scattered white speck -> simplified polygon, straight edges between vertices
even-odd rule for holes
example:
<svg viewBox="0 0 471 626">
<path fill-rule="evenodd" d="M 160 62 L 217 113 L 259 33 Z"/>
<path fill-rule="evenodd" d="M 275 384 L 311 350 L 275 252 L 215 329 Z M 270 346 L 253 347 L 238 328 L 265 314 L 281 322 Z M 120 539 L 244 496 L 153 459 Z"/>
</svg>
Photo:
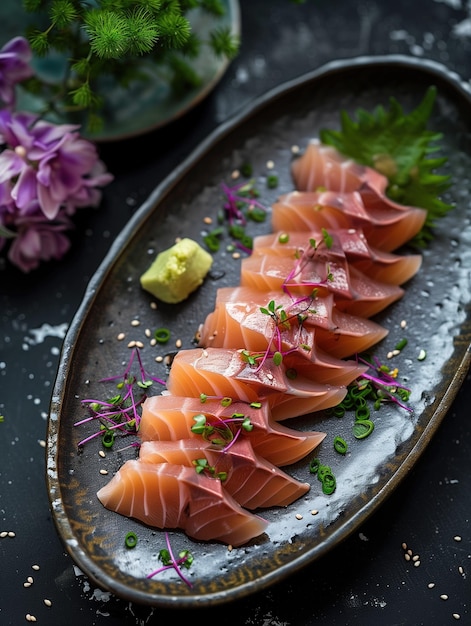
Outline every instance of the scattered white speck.
<svg viewBox="0 0 471 626">
<path fill-rule="evenodd" d="M 56 337 L 62 339 L 64 338 L 67 330 L 68 325 L 65 323 L 54 326 L 46 323 L 40 327 L 35 329 L 30 329 L 29 332 L 33 337 L 25 336 L 24 341 L 23 347 L 25 344 L 30 346 L 39 344 L 44 342 L 47 337 Z M 27 347 L 23 349 L 28 349 Z"/>
<path fill-rule="evenodd" d="M 359 536 L 360 540 L 365 541 L 369 541 L 368 537 L 363 533 L 361 532 L 360 531 Z"/>
</svg>

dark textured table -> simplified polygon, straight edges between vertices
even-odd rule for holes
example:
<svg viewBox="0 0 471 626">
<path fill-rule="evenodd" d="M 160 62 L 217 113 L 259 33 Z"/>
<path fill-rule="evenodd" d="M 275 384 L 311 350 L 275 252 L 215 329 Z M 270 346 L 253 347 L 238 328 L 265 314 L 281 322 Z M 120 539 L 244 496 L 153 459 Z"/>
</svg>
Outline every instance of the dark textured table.
<svg viewBox="0 0 471 626">
<path fill-rule="evenodd" d="M 361 528 L 333 551 L 283 582 L 232 604 L 190 613 L 136 606 L 97 589 L 73 564 L 56 532 L 46 492 L 44 450 L 49 403 L 63 338 L 90 279 L 119 231 L 153 189 L 219 124 L 274 86 L 339 58 L 398 53 L 440 61 L 467 81 L 471 75 L 471 10 L 463 0 L 330 0 L 308 0 L 304 6 L 294 7 L 286 0 L 241 0 L 242 50 L 212 94 L 191 112 L 165 128 L 131 140 L 101 146 L 101 155 L 116 179 L 105 191 L 100 209 L 84 212 L 78 221 L 71 251 L 61 263 L 50 263 L 27 276 L 6 265 L 0 268 L 0 413 L 6 417 L 0 431 L 0 625 L 16 626 L 27 622 L 27 613 L 46 626 L 82 624 L 98 626 L 160 624 L 182 619 L 217 624 L 275 626 L 330 625 L 356 625 L 367 626 L 471 624 L 471 554 L 470 521 L 471 512 L 470 429 L 471 381 L 469 376 L 423 456 L 392 496 Z M 418 567 L 404 559 L 404 542 L 421 559 Z M 31 575 L 33 583 L 24 586 Z"/>
</svg>

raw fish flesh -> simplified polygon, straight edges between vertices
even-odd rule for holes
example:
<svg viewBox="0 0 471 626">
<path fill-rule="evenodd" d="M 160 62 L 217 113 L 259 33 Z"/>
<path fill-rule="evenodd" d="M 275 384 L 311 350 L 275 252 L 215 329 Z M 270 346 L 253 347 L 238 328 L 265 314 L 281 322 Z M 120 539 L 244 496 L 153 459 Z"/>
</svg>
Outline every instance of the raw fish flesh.
<svg viewBox="0 0 471 626">
<path fill-rule="evenodd" d="M 97 497 L 106 508 L 156 528 L 178 528 L 184 530 L 190 538 L 205 541 L 217 541 L 236 546 L 242 545 L 263 534 L 268 526 L 268 522 L 241 507 L 224 489 L 220 481 L 202 474 L 198 474 L 195 469 L 184 465 L 146 463 L 134 458 L 125 462 L 109 482 L 97 492 Z"/>
</svg>

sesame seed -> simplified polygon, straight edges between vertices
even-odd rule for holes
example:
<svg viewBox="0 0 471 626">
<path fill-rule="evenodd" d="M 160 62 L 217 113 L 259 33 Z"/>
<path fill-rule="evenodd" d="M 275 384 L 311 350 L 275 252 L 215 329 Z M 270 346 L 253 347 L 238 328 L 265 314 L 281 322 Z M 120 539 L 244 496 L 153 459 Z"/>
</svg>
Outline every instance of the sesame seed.
<svg viewBox="0 0 471 626">
<path fill-rule="evenodd" d="M 124 332 L 120 332 L 117 336 L 117 340 L 120 341 L 121 341 L 125 338 L 125 334 Z"/>
<path fill-rule="evenodd" d="M 294 154 L 298 154 L 300 150 L 299 146 L 297 145 L 293 145 L 291 148 L 291 153 Z"/>
<path fill-rule="evenodd" d="M 132 348 L 136 347 L 136 341 L 133 340 L 129 342 L 127 346 L 128 348 Z"/>
<path fill-rule="evenodd" d="M 236 260 L 240 258 L 240 256 L 241 256 L 239 252 L 235 252 L 232 254 L 232 258 Z"/>
<path fill-rule="evenodd" d="M 400 350 L 396 349 L 395 348 L 392 352 L 392 356 L 396 356 L 400 354 Z"/>
<path fill-rule="evenodd" d="M 49 607 L 52 606 L 52 601 L 49 599 L 45 598 L 43 601 L 45 605 Z"/>
<path fill-rule="evenodd" d="M 410 561 L 411 558 L 409 554 L 407 552 L 404 556 L 404 557 L 406 561 Z"/>
<path fill-rule="evenodd" d="M 393 353 L 392 352 L 388 352 L 387 354 L 387 358 L 390 359 L 393 357 Z"/>
<path fill-rule="evenodd" d="M 435 583 L 431 582 L 429 583 L 428 584 L 428 588 L 431 589 L 435 587 Z"/>
<path fill-rule="evenodd" d="M 12 531 L 8 531 L 8 537 L 12 538 L 16 537 L 16 533 Z"/>
<path fill-rule="evenodd" d="M 101 449 L 98 453 L 100 457 L 105 458 L 106 456 L 105 452 L 102 450 Z"/>
<path fill-rule="evenodd" d="M 413 553 L 411 549 L 408 549 L 407 552 L 411 557 Z"/>
<path fill-rule="evenodd" d="M 458 568 L 458 572 L 462 575 L 464 574 L 464 570 L 462 566 L 459 566 Z"/>
<path fill-rule="evenodd" d="M 155 361 L 159 363 L 163 361 L 163 357 L 160 355 L 156 357 L 155 356 Z"/>
<path fill-rule="evenodd" d="M 446 594 L 441 594 L 440 597 L 440 599 L 444 600 L 448 600 L 448 595 Z"/>
<path fill-rule="evenodd" d="M 181 348 L 182 346 L 182 341 L 181 339 L 177 339 L 175 343 L 175 345 L 177 348 Z"/>
<path fill-rule="evenodd" d="M 269 160 L 266 164 L 267 169 L 273 169 L 275 165 L 273 160 Z"/>
<path fill-rule="evenodd" d="M 151 302 L 150 304 L 150 308 L 154 310 L 155 310 L 159 307 L 158 306 L 156 302 Z"/>
<path fill-rule="evenodd" d="M 36 622 L 37 620 L 35 616 L 31 614 L 27 613 L 25 617 L 27 622 Z"/>
<path fill-rule="evenodd" d="M 419 567 L 420 565 L 420 560 L 418 560 L 414 562 L 414 567 Z"/>
<path fill-rule="evenodd" d="M 34 581 L 32 576 L 28 576 L 27 578 L 27 582 L 31 584 L 34 582 Z"/>
<path fill-rule="evenodd" d="M 454 537 L 454 539 L 456 542 L 460 542 L 462 539 L 462 537 L 457 535 L 457 536 Z"/>
<path fill-rule="evenodd" d="M 42 439 L 38 440 L 39 445 L 43 448 L 47 447 L 46 446 L 46 441 Z"/>
<path fill-rule="evenodd" d="M 400 326 L 402 329 L 406 328 L 407 324 L 406 320 L 402 320 L 400 324 Z"/>
<path fill-rule="evenodd" d="M 407 545 L 404 541 L 402 544 L 402 548 L 405 550 L 407 549 Z"/>
<path fill-rule="evenodd" d="M 233 549 L 233 546 L 229 544 L 227 547 L 227 549 L 230 553 Z"/>
<path fill-rule="evenodd" d="M 203 219 L 204 223 L 209 225 L 212 224 L 213 221 L 211 217 L 207 216 Z"/>
<path fill-rule="evenodd" d="M 452 615 L 454 619 L 459 620 L 460 618 L 460 614 L 456 613 L 453 613 Z"/>
<path fill-rule="evenodd" d="M 314 509 L 312 510 L 311 511 L 311 515 L 315 516 L 316 515 L 318 514 L 318 510 Z"/>
<path fill-rule="evenodd" d="M 157 340 L 154 338 L 152 338 L 150 342 L 150 344 L 153 348 L 157 343 Z"/>
<path fill-rule="evenodd" d="M 303 516 L 302 515 L 298 513 L 298 514 L 295 515 L 296 519 L 298 520 L 302 520 L 303 518 Z"/>
<path fill-rule="evenodd" d="M 136 327 L 140 325 L 140 321 L 137 319 L 133 319 L 131 322 L 131 326 Z"/>
<path fill-rule="evenodd" d="M 26 580 L 23 584 L 24 589 L 25 588 L 27 588 L 31 587 L 31 583 L 27 581 Z"/>
<path fill-rule="evenodd" d="M 145 336 L 149 338 L 152 334 L 150 329 L 148 327 L 145 331 Z"/>
<path fill-rule="evenodd" d="M 32 569 L 36 571 L 39 571 L 40 567 L 39 565 L 35 564 L 33 566 L 32 564 Z"/>
<path fill-rule="evenodd" d="M 3 531 L 1 532 L 0 533 L 0 538 L 3 538 L 8 536 L 8 532 L 7 531 Z"/>
<path fill-rule="evenodd" d="M 240 175 L 240 171 L 236 169 L 231 174 L 231 178 L 233 179 L 237 179 Z"/>
<path fill-rule="evenodd" d="M 109 474 L 107 473 L 109 472 L 105 469 L 100 469 L 100 474 L 105 475 Z"/>
<path fill-rule="evenodd" d="M 136 341 L 135 343 L 136 347 L 140 348 L 140 349 L 144 348 L 144 346 L 143 342 L 139 341 Z"/>
<path fill-rule="evenodd" d="M 419 559 L 419 555 L 414 555 L 412 558 L 413 561 L 418 561 Z"/>
</svg>

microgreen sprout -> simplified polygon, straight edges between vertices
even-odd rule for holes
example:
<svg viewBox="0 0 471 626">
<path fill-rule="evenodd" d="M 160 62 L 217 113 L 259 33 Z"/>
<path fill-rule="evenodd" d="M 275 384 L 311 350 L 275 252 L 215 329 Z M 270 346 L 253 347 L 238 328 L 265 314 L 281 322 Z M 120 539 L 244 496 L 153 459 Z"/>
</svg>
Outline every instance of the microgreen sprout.
<svg viewBox="0 0 471 626">
<path fill-rule="evenodd" d="M 102 437 L 102 442 L 105 447 L 111 448 L 118 433 L 122 435 L 134 434 L 138 431 L 140 420 L 140 407 L 148 395 L 148 391 L 155 382 L 165 386 L 164 381 L 148 374 L 144 368 L 139 350 L 136 348 L 131 352 L 131 356 L 123 374 L 103 379 L 99 382 L 110 382 L 117 381 L 116 386 L 119 393 L 105 400 L 91 399 L 82 399 L 82 404 L 88 406 L 91 412 L 90 416 L 74 424 L 78 426 L 98 420 L 100 427 L 97 432 L 81 440 L 78 445 L 80 447 L 95 437 Z M 130 372 L 137 361 L 139 378 Z"/>
<path fill-rule="evenodd" d="M 202 458 L 191 461 L 195 467 L 196 473 L 201 474 L 205 474 L 223 481 L 227 480 L 227 472 L 222 471 L 218 472 L 215 466 L 211 466 L 206 458 Z"/>
<path fill-rule="evenodd" d="M 323 247 L 330 249 L 333 244 L 333 239 L 326 229 L 322 229 L 322 238 L 319 243 L 315 240 L 311 238 L 309 241 L 309 246 L 305 250 L 300 250 L 295 253 L 296 261 L 291 271 L 283 282 L 282 288 L 285 293 L 291 295 L 290 288 L 296 287 L 302 285 L 303 287 L 310 286 L 314 289 L 329 286 L 327 285 L 335 279 L 330 267 L 330 263 L 326 262 L 324 271 L 315 279 L 311 278 L 308 280 L 303 279 L 303 274 L 308 266 L 313 263 L 315 259 L 319 259 L 319 251 Z"/>
<path fill-rule="evenodd" d="M 167 548 L 161 549 L 159 553 L 159 559 L 163 565 L 146 576 L 149 579 L 166 570 L 173 568 L 185 584 L 191 588 L 193 584 L 183 575 L 182 568 L 189 569 L 193 563 L 194 559 L 193 555 L 187 550 L 183 550 L 178 553 L 178 558 L 175 558 L 170 543 L 168 533 L 165 533 L 165 536 Z"/>
<path fill-rule="evenodd" d="M 234 443 L 243 431 L 248 432 L 253 431 L 253 425 L 248 417 L 241 413 L 233 413 L 230 417 L 224 418 L 218 418 L 217 421 L 208 422 L 207 416 L 201 413 L 193 417 L 195 424 L 191 427 L 191 431 L 195 434 L 202 436 L 204 440 L 210 442 L 211 444 L 223 447 L 223 451 L 227 451 Z"/>
<path fill-rule="evenodd" d="M 266 349 L 265 352 L 251 352 L 247 350 L 241 350 L 241 358 L 250 365 L 260 370 L 267 360 L 271 359 L 276 366 L 280 366 L 283 362 L 284 357 L 289 354 L 296 351 L 300 348 L 308 353 L 312 348 L 306 344 L 299 340 L 292 348 L 285 350 L 283 346 L 283 331 L 289 331 L 295 323 L 298 327 L 298 336 L 300 336 L 302 331 L 302 326 L 307 318 L 308 313 L 314 312 L 312 305 L 317 293 L 315 289 L 311 296 L 304 297 L 293 300 L 292 304 L 286 309 L 281 305 L 272 300 L 264 307 L 260 307 L 260 312 L 265 315 L 269 316 L 273 322 L 273 332 Z M 291 378 L 296 378 L 296 372 L 292 368 L 285 374 Z M 292 308 L 296 308 L 294 312 L 290 312 Z"/>
<path fill-rule="evenodd" d="M 223 225 L 226 224 L 228 233 L 235 242 L 235 247 L 251 255 L 253 244 L 253 238 L 246 232 L 248 221 L 261 222 L 266 221 L 267 209 L 258 199 L 259 195 L 253 179 L 231 186 L 224 183 L 221 186 L 225 199 L 222 210 L 218 217 L 219 226 L 208 233 L 203 237 L 203 241 L 211 252 L 217 252 L 220 248 L 221 242 L 225 231 Z M 245 171 L 249 171 L 248 166 Z"/>
</svg>

